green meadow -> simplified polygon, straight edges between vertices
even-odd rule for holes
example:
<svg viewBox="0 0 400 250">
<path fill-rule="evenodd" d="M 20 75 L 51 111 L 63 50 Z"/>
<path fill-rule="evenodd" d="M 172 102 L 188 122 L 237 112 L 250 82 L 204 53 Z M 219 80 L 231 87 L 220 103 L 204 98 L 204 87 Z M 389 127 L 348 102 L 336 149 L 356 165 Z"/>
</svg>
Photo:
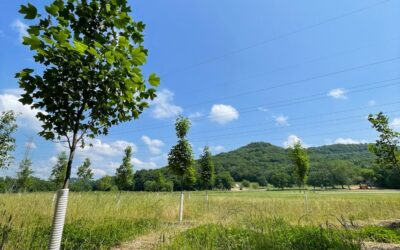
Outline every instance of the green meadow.
<svg viewBox="0 0 400 250">
<path fill-rule="evenodd" d="M 204 192 L 185 192 L 184 223 L 178 224 L 179 193 L 115 192 L 101 192 L 71 193 L 69 201 L 62 245 L 62 249 L 138 249 L 134 244 L 140 244 L 141 239 L 151 241 L 151 248 L 160 249 L 344 249 L 360 249 L 366 241 L 393 243 L 400 243 L 400 229 L 385 227 L 379 223 L 393 221 L 400 216 L 400 192 L 388 190 L 348 191 L 307 191 L 307 206 L 304 194 L 296 190 L 280 191 L 256 190 L 258 191 L 244 191 L 210 192 L 208 205 L 205 200 Z M 53 193 L 34 193 L 18 194 L 0 194 L 1 224 L 1 236 L 4 249 L 46 249 L 50 230 L 53 210 Z M 149 248 L 149 244 L 142 247 Z"/>
</svg>

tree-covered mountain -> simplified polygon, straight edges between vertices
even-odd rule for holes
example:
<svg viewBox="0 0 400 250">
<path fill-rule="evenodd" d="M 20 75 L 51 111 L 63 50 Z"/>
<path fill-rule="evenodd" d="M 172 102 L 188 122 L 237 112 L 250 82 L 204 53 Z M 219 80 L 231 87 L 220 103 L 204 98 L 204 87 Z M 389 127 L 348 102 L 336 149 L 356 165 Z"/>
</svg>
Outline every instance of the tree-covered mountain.
<svg viewBox="0 0 400 250">
<path fill-rule="evenodd" d="M 262 177 L 268 178 L 273 172 L 280 171 L 284 171 L 290 173 L 292 167 L 288 157 L 287 149 L 263 142 L 255 142 L 229 152 L 219 154 L 214 156 L 214 160 L 217 172 L 224 171 L 229 171 L 235 180 L 239 181 L 245 179 L 252 181 L 256 181 Z M 372 167 L 374 160 L 374 155 L 369 152 L 367 144 L 353 144 L 349 145 L 341 144 L 336 144 L 317 147 L 312 147 L 307 150 L 309 154 L 312 169 L 327 162 L 340 160 L 351 164 L 352 167 L 367 168 Z"/>
</svg>

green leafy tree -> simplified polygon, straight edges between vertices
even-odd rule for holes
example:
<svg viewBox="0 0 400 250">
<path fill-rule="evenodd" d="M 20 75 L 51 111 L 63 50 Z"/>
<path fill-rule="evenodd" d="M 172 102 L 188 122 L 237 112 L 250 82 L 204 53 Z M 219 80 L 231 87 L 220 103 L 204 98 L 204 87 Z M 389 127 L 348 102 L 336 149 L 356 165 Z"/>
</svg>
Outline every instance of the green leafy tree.
<svg viewBox="0 0 400 250">
<path fill-rule="evenodd" d="M 170 181 L 166 180 L 164 176 L 160 173 L 158 173 L 156 180 L 149 180 L 145 181 L 144 186 L 144 190 L 147 191 L 155 192 L 162 191 L 160 192 L 172 191 L 173 189 L 173 185 L 172 181 Z"/>
<path fill-rule="evenodd" d="M 181 224 L 183 217 L 183 199 L 184 201 L 183 186 L 186 179 L 186 182 L 195 183 L 195 171 L 193 167 L 194 162 L 193 157 L 192 148 L 189 142 L 186 138 L 186 136 L 191 125 L 189 119 L 181 116 L 176 119 L 175 125 L 176 133 L 178 139 L 178 143 L 174 146 L 172 148 L 168 156 L 168 166 L 169 170 L 180 178 L 181 182 L 181 199 L 179 213 L 179 220 Z"/>
<path fill-rule="evenodd" d="M 20 86 L 24 91 L 19 102 L 39 110 L 37 117 L 42 123 L 42 130 L 38 133 L 47 140 L 64 140 L 68 143 L 69 153 L 65 177 L 62 187 L 68 189 L 73 161 L 77 146 L 84 146 L 84 138 L 93 138 L 101 134 L 108 134 L 109 128 L 120 123 L 139 118 L 144 109 L 148 107 L 148 100 L 155 99 L 155 87 L 159 84 L 160 78 L 154 74 L 150 74 L 146 81 L 140 67 L 145 64 L 148 52 L 143 45 L 143 32 L 145 25 L 141 22 L 134 21 L 130 14 L 131 10 L 127 0 L 55 0 L 45 7 L 45 13 L 39 14 L 36 7 L 32 4 L 22 5 L 19 12 L 34 23 L 27 30 L 28 35 L 23 38 L 23 43 L 33 51 L 35 63 L 41 64 L 42 68 L 34 74 L 34 69 L 26 68 L 16 74 Z M 50 244 L 55 244 L 59 246 L 59 237 L 53 229 Z M 56 221 L 57 225 L 64 225 L 64 214 L 63 219 Z"/>
<path fill-rule="evenodd" d="M 34 52 L 34 61 L 44 66 L 43 70 L 35 74 L 33 69 L 26 68 L 15 75 L 19 80 L 20 87 L 24 90 L 20 101 L 24 104 L 40 110 L 36 116 L 43 124 L 39 134 L 48 140 L 64 139 L 68 142 L 69 154 L 67 168 L 63 188 L 68 188 L 74 154 L 77 146 L 83 145 L 86 137 L 93 138 L 101 134 L 107 134 L 111 126 L 137 118 L 148 105 L 148 101 L 155 97 L 155 89 L 148 86 L 141 71 L 141 66 L 145 63 L 148 52 L 143 46 L 143 32 L 145 25 L 141 22 L 135 22 L 129 14 L 131 10 L 126 0 L 77 0 L 71 1 L 55 0 L 49 5 L 45 7 L 46 13 L 38 14 L 37 8 L 31 4 L 21 6 L 20 13 L 24 14 L 26 19 L 35 20 L 35 24 L 28 27 L 28 35 L 23 38 L 23 44 L 28 46 Z M 150 74 L 147 81 L 152 86 L 157 86 L 160 79 L 154 74 Z"/>
<path fill-rule="evenodd" d="M 96 189 L 102 191 L 111 191 L 113 189 L 114 183 L 113 177 L 106 175 L 97 180 L 95 186 Z"/>
<path fill-rule="evenodd" d="M 220 173 L 219 173 L 216 178 L 216 186 L 221 189 L 230 190 L 232 189 L 234 182 L 234 180 L 231 175 L 228 171 L 224 171 Z"/>
<path fill-rule="evenodd" d="M 56 188 L 61 188 L 64 182 L 67 169 L 68 162 L 66 153 L 65 152 L 61 152 L 57 157 L 57 161 L 55 165 L 53 166 L 51 174 L 49 179 L 53 184 Z"/>
<path fill-rule="evenodd" d="M 11 154 L 11 152 L 15 150 L 15 139 L 12 135 L 16 130 L 17 129 L 15 112 L 11 111 L 6 111 L 8 112 L 2 112 L 0 116 L 0 169 L 4 168 L 8 168 L 9 166 L 12 162 L 14 158 Z"/>
<path fill-rule="evenodd" d="M 199 161 L 200 169 L 199 167 L 200 177 L 200 181 L 204 189 L 211 189 L 213 186 L 215 182 L 215 168 L 214 163 L 212 159 L 212 155 L 208 146 L 204 147 L 202 155 L 200 157 Z"/>
<path fill-rule="evenodd" d="M 200 157 L 199 161 L 200 169 L 199 167 L 200 182 L 202 186 L 206 191 L 206 200 L 208 203 L 208 190 L 212 188 L 214 186 L 215 180 L 215 169 L 214 164 L 210 150 L 208 146 L 204 147 L 202 155 Z"/>
<path fill-rule="evenodd" d="M 294 172 L 297 178 L 297 179 L 299 186 L 304 188 L 309 170 L 309 160 L 308 155 L 306 149 L 303 148 L 300 142 L 298 142 L 293 145 L 293 147 L 289 148 L 289 157 L 294 167 Z"/>
<path fill-rule="evenodd" d="M 377 164 L 383 168 L 389 168 L 398 171 L 400 170 L 400 152 L 399 148 L 400 144 L 400 132 L 394 131 L 389 125 L 389 118 L 381 112 L 375 115 L 370 114 L 368 119 L 372 125 L 372 127 L 376 129 L 379 134 L 379 138 L 375 144 L 369 144 L 369 150 L 377 156 L 376 160 Z"/>
<path fill-rule="evenodd" d="M 273 186 L 277 188 L 281 188 L 282 190 L 289 185 L 290 177 L 286 172 L 280 171 L 277 171 L 273 172 L 270 178 L 270 182 Z"/>
<path fill-rule="evenodd" d="M 124 190 L 126 191 L 133 190 L 134 186 L 134 184 L 133 165 L 131 163 L 132 152 L 132 148 L 133 147 L 129 146 L 125 148 L 125 154 L 123 158 L 123 161 L 119 168 L 116 169 L 116 171 L 115 180 L 119 190 Z"/>
<path fill-rule="evenodd" d="M 168 156 L 168 167 L 171 172 L 178 176 L 181 180 L 181 189 L 183 188 L 184 178 L 191 178 L 193 181 L 194 176 L 193 165 L 194 162 L 193 157 L 192 148 L 189 142 L 186 138 L 187 133 L 190 127 L 190 121 L 186 118 L 181 116 L 177 118 L 175 125 L 176 130 L 176 134 L 178 138 L 178 143 L 174 146 L 172 148 Z"/>
<path fill-rule="evenodd" d="M 32 177 L 33 171 L 31 167 L 32 166 L 32 162 L 28 157 L 24 157 L 20 163 L 19 166 L 19 170 L 17 173 L 17 183 L 18 189 L 24 192 L 26 192 L 32 185 Z"/>
<path fill-rule="evenodd" d="M 91 167 L 91 162 L 89 158 L 86 158 L 82 164 L 82 165 L 78 167 L 77 175 L 80 183 L 83 185 L 83 190 L 90 190 L 90 188 L 91 188 L 89 183 L 93 178 L 93 173 Z"/>
</svg>

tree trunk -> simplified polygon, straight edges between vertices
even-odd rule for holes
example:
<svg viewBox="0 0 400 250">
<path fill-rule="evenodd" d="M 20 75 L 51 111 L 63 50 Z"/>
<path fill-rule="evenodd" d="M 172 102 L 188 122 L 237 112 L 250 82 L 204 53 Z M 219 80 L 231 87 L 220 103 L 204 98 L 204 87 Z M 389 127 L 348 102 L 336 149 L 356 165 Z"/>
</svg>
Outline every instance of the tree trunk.
<svg viewBox="0 0 400 250">
<path fill-rule="evenodd" d="M 184 199 L 184 194 L 182 189 L 180 199 L 179 214 L 179 223 L 181 224 L 183 220 L 183 215 Z"/>
<path fill-rule="evenodd" d="M 69 188 L 68 190 L 71 173 L 71 169 L 77 142 L 76 134 L 75 132 L 72 139 L 72 143 L 70 147 L 70 151 L 65 178 L 63 184 L 63 188 L 58 190 L 56 199 L 56 203 L 54 213 L 50 238 L 49 245 L 49 250 L 58 250 L 61 248 L 61 244 L 63 229 L 65 221 L 65 217 L 67 209 L 68 198 Z"/>
</svg>

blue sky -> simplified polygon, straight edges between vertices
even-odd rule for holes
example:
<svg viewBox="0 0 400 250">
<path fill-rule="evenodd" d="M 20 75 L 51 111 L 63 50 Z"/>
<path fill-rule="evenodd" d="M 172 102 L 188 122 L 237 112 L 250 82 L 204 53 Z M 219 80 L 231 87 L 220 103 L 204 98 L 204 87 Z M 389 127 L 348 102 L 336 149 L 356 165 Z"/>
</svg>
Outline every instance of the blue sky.
<svg viewBox="0 0 400 250">
<path fill-rule="evenodd" d="M 181 114 L 191 118 L 193 125 L 189 135 L 197 158 L 202 146 L 209 145 L 215 153 L 232 150 L 253 141 L 267 141 L 279 146 L 287 146 L 299 139 L 307 146 L 317 146 L 327 144 L 372 142 L 377 137 L 365 117 L 370 113 L 385 111 L 391 118 L 391 124 L 395 129 L 400 129 L 400 29 L 400 1 L 356 0 L 323 1 L 313 0 L 296 1 L 280 0 L 271 1 L 207 0 L 184 1 L 141 0 L 131 2 L 133 19 L 146 22 L 145 45 L 149 50 L 148 62 L 143 69 L 148 74 L 154 71 L 162 77 L 157 98 L 138 120 L 112 128 L 108 137 L 100 137 L 93 142 L 94 147 L 78 150 L 74 168 L 87 156 L 91 156 L 96 177 L 113 173 L 121 161 L 123 148 L 129 145 L 135 146 L 133 163 L 136 169 L 161 167 L 166 165 L 166 156 L 170 148 L 176 141 L 173 123 L 177 115 Z M 27 142 L 32 136 L 31 155 L 36 176 L 47 178 L 56 155 L 64 149 L 63 145 L 45 141 L 36 135 L 40 126 L 34 116 L 36 112 L 18 103 L 18 85 L 14 77 L 15 73 L 26 67 L 36 68 L 28 48 L 21 44 L 21 39 L 28 24 L 18 12 L 19 6 L 27 1 L 3 1 L 0 11 L 0 66 L 0 110 L 14 109 L 21 114 L 18 122 L 20 127 L 17 133 L 16 165 L 22 156 Z M 15 165 L 0 175 L 13 175 L 17 169 Z M 39 7 L 48 1 L 30 1 Z"/>
</svg>

